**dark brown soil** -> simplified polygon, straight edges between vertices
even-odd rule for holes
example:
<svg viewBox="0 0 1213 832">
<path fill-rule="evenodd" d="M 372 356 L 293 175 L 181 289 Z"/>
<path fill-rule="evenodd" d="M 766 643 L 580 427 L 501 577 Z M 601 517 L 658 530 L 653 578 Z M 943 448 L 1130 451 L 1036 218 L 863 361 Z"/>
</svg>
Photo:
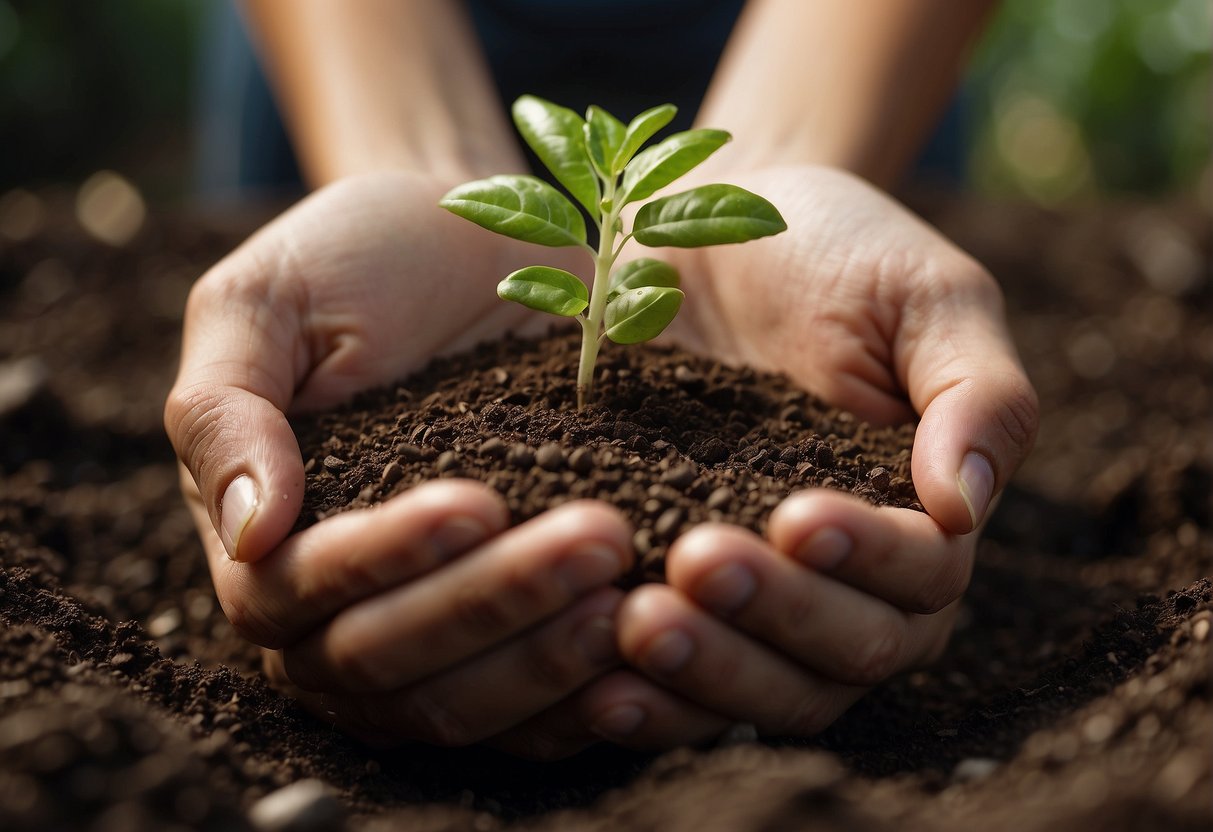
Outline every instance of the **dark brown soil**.
<svg viewBox="0 0 1213 832">
<path fill-rule="evenodd" d="M 486 482 L 506 497 L 516 523 L 574 498 L 600 499 L 621 508 L 637 529 L 633 542 L 638 557 L 636 580 L 662 577 L 666 547 L 684 530 L 707 520 L 729 522 L 762 532 L 769 512 L 794 490 L 818 485 L 851 491 L 875 503 L 920 508 L 909 477 L 913 427 L 875 428 L 791 386 L 783 377 L 728 367 L 671 347 L 644 346 L 608 349 L 598 361 L 595 403 L 578 414 L 572 375 L 580 347 L 580 333 L 569 332 L 534 341 L 506 340 L 482 345 L 472 353 L 436 361 L 415 377 L 362 396 L 351 407 L 296 425 L 308 475 L 301 527 L 345 508 L 366 506 L 436 477 L 464 477 Z"/>
<path fill-rule="evenodd" d="M 223 230 L 210 221 L 178 216 L 154 221 L 130 249 L 114 251 L 88 241 L 72 222 L 67 201 L 46 193 L 47 220 L 33 237 L 0 245 L 0 829 L 243 829 L 273 813 L 261 797 L 302 777 L 325 781 L 345 809 L 349 830 L 533 829 L 1144 830 L 1209 828 L 1213 587 L 1207 579 L 1213 547 L 1213 435 L 1213 319 L 1209 221 L 1200 210 L 1181 205 L 1105 205 L 1065 214 L 944 197 L 920 202 L 927 215 L 993 269 L 1007 290 L 1013 327 L 1045 408 L 1039 447 L 1004 498 L 986 536 L 953 647 L 936 668 L 884 684 L 814 741 L 675 751 L 655 758 L 600 748 L 557 766 L 525 763 L 481 750 L 368 752 L 275 693 L 259 675 L 256 653 L 234 635 L 217 609 L 198 545 L 176 491 L 174 462 L 160 427 L 185 292 L 193 278 L 252 226 Z M 695 461 L 698 479 L 729 475 L 682 440 L 653 435 L 646 451 L 578 437 L 601 468 L 606 454 L 638 454 L 657 466 L 671 452 Z M 562 439 L 499 426 L 491 430 L 535 448 Z M 311 817 L 337 828 L 323 802 L 314 802 Z M 460 465 L 487 464 L 470 442 Z M 864 450 L 856 481 L 877 462 Z M 737 479 L 769 477 L 749 466 Z"/>
</svg>

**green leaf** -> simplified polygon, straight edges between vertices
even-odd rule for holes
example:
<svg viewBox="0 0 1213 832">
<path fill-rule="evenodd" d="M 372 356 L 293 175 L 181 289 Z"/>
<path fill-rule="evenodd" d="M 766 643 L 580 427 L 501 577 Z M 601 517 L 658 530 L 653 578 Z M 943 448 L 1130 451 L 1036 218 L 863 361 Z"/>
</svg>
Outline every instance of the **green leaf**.
<svg viewBox="0 0 1213 832">
<path fill-rule="evenodd" d="M 612 341 L 622 344 L 637 343 L 650 340 L 660 334 L 676 315 L 685 295 L 680 289 L 669 287 L 640 287 L 623 293 L 607 304 L 605 311 L 605 333 Z"/>
<path fill-rule="evenodd" d="M 542 266 L 530 266 L 511 273 L 498 284 L 497 293 L 503 299 L 519 303 L 534 310 L 565 316 L 576 316 L 588 306 L 589 294 L 585 284 L 573 274 L 560 269 Z"/>
<path fill-rule="evenodd" d="M 671 121 L 677 113 L 677 108 L 671 104 L 665 104 L 645 111 L 634 118 L 627 127 L 625 135 L 611 165 L 612 173 L 617 174 L 621 172 L 643 144 Z"/>
<path fill-rule="evenodd" d="M 586 150 L 584 132 L 585 122 L 576 112 L 532 95 L 524 95 L 517 99 L 511 109 L 514 123 L 527 144 L 554 176 L 593 217 L 598 215 L 600 195 L 599 182 Z"/>
<path fill-rule="evenodd" d="M 451 190 L 439 202 L 442 207 L 481 226 L 506 236 L 542 245 L 557 247 L 586 244 L 584 217 L 571 202 L 550 185 L 532 176 L 498 175 L 492 177 L 463 184 Z"/>
<path fill-rule="evenodd" d="M 643 257 L 625 263 L 613 272 L 610 279 L 609 290 L 610 296 L 644 286 L 678 288 L 680 284 L 679 273 L 672 265 L 653 258 Z"/>
<path fill-rule="evenodd" d="M 592 105 L 588 108 L 585 126 L 585 141 L 589 156 L 595 168 L 602 177 L 608 178 L 614 175 L 611 164 L 624 138 L 626 128 L 621 122 L 604 109 Z"/>
<path fill-rule="evenodd" d="M 693 247 L 743 242 L 779 233 L 786 230 L 786 224 L 776 208 L 765 199 L 734 185 L 716 184 L 700 187 L 648 203 L 639 210 L 633 228 L 634 239 L 647 246 Z"/>
<path fill-rule="evenodd" d="M 731 138 L 726 131 L 707 129 L 697 129 L 674 134 L 661 142 L 640 152 L 627 166 L 624 172 L 622 204 L 646 198 L 656 191 L 666 186 L 701 163 Z"/>
</svg>

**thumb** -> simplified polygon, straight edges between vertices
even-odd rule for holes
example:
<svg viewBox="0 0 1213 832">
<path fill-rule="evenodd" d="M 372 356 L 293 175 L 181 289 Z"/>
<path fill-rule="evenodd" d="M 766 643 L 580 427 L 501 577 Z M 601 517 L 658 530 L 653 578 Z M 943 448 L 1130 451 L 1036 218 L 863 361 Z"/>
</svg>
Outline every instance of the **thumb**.
<svg viewBox="0 0 1213 832">
<path fill-rule="evenodd" d="M 274 261 L 249 255 L 246 247 L 259 245 L 256 238 L 214 268 L 193 287 L 187 304 L 179 374 L 166 402 L 165 426 L 173 446 L 198 487 L 199 495 L 229 557 L 240 562 L 257 560 L 281 542 L 291 529 L 302 506 L 304 472 L 299 447 L 285 414 L 295 387 L 294 358 L 299 352 L 299 305 L 291 294 L 293 281 L 276 281 Z"/>
<path fill-rule="evenodd" d="M 921 415 L 913 450 L 913 476 L 918 495 L 929 514 L 952 534 L 968 533 L 982 524 L 992 502 L 1027 455 L 1034 443 L 1038 422 L 1038 399 L 1019 361 L 1005 322 L 1001 289 L 981 267 L 968 260 L 968 267 L 946 278 L 934 277 L 934 285 L 919 293 L 919 302 L 911 301 L 903 333 L 899 333 L 899 358 L 913 405 Z"/>
</svg>

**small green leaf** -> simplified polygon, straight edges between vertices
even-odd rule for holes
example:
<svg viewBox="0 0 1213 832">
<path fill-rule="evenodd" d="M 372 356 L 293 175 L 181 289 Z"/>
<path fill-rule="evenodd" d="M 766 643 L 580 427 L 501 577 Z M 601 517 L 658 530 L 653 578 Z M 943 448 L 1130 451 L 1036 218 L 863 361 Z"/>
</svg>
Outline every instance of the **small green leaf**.
<svg viewBox="0 0 1213 832">
<path fill-rule="evenodd" d="M 677 113 L 677 108 L 671 104 L 665 104 L 645 111 L 634 118 L 627 127 L 625 135 L 611 165 L 612 173 L 617 174 L 621 172 L 643 144 L 671 121 Z"/>
<path fill-rule="evenodd" d="M 512 112 L 514 123 L 527 144 L 555 177 L 591 215 L 596 215 L 600 194 L 599 182 L 586 150 L 584 131 L 585 122 L 576 112 L 532 95 L 523 95 L 514 102 Z"/>
<path fill-rule="evenodd" d="M 779 233 L 786 230 L 786 224 L 776 208 L 765 199 L 734 185 L 715 184 L 700 187 L 656 200 L 643 206 L 638 212 L 633 229 L 634 239 L 647 246 L 694 247 L 743 242 Z"/>
<path fill-rule="evenodd" d="M 616 343 L 629 344 L 651 340 L 661 333 L 677 314 L 685 294 L 677 288 L 648 286 L 629 290 L 608 303 L 605 310 L 605 335 Z"/>
<path fill-rule="evenodd" d="M 626 128 L 620 121 L 604 109 L 592 105 L 588 108 L 585 126 L 585 141 L 589 156 L 597 172 L 605 179 L 614 175 L 611 164 L 624 138 Z"/>
<path fill-rule="evenodd" d="M 513 301 L 535 310 L 565 316 L 576 316 L 588 306 L 589 294 L 585 284 L 573 274 L 560 269 L 542 266 L 530 266 L 512 273 L 498 284 L 497 293 L 503 299 Z"/>
<path fill-rule="evenodd" d="M 481 226 L 506 236 L 542 245 L 556 247 L 586 244 L 586 235 L 584 217 L 571 202 L 550 185 L 535 177 L 516 175 L 499 175 L 466 183 L 451 190 L 439 202 L 442 207 Z"/>
<path fill-rule="evenodd" d="M 625 263 L 613 272 L 610 279 L 609 291 L 612 295 L 622 293 L 632 289 L 648 286 L 678 288 L 680 284 L 679 273 L 672 265 L 653 258 L 643 257 Z"/>
<path fill-rule="evenodd" d="M 698 129 L 674 134 L 661 142 L 640 152 L 625 168 L 623 180 L 623 203 L 644 199 L 683 175 L 701 163 L 731 138 L 726 131 L 708 129 Z"/>
</svg>

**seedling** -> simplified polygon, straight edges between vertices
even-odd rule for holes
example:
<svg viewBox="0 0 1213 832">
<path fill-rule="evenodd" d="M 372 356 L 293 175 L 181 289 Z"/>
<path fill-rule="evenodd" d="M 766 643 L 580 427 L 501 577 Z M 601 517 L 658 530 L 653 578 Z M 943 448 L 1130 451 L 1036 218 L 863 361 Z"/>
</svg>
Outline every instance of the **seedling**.
<svg viewBox="0 0 1213 832">
<path fill-rule="evenodd" d="M 624 234 L 622 213 L 627 205 L 642 202 L 700 164 L 731 138 L 725 130 L 697 129 L 677 133 L 641 151 L 642 146 L 673 119 L 677 108 L 668 104 L 647 110 L 625 125 L 599 106 L 590 106 L 584 120 L 574 111 L 526 94 L 512 105 L 513 119 L 524 140 L 589 217 L 599 233 L 597 249 L 587 242 L 586 222 L 579 208 L 552 186 L 534 176 L 500 175 L 459 185 L 442 198 L 441 207 L 499 234 L 546 246 L 583 246 L 595 264 L 591 288 L 569 271 L 546 266 L 528 266 L 507 276 L 497 287 L 498 296 L 536 310 L 576 318 L 584 329 L 576 386 L 579 411 L 591 396 L 595 364 L 603 337 L 624 345 L 652 340 L 674 319 L 684 298 L 676 268 L 647 256 L 613 267 L 629 238 L 647 246 L 698 247 L 747 241 L 783 232 L 787 225 L 773 204 L 735 185 L 709 184 L 641 204 L 629 233 Z"/>
</svg>

